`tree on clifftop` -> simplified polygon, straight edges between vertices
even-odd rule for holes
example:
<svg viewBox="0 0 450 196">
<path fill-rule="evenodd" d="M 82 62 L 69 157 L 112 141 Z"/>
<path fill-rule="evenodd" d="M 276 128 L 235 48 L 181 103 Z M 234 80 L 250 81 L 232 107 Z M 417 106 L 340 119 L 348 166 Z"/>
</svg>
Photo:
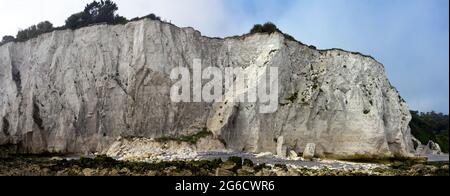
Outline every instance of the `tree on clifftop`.
<svg viewBox="0 0 450 196">
<path fill-rule="evenodd" d="M 263 25 L 259 24 L 253 25 L 255 26 L 251 29 L 250 34 L 259 33 L 268 33 L 281 32 L 277 27 L 276 25 L 270 22 L 268 22 Z"/>
<path fill-rule="evenodd" d="M 84 12 L 80 12 L 72 15 L 68 18 L 67 18 L 65 22 L 66 24 L 65 26 L 68 28 L 72 29 L 76 29 L 87 25 L 88 24 L 86 20 L 85 22 L 86 17 L 84 16 Z"/>
<path fill-rule="evenodd" d="M 4 44 L 15 41 L 15 38 L 13 36 L 7 35 L 8 36 L 3 36 L 2 41 L 1 39 L 0 44 Z"/>
<path fill-rule="evenodd" d="M 50 32 L 53 30 L 53 24 L 48 21 L 46 21 L 38 23 L 37 28 L 37 34 L 41 34 L 45 33 Z"/>
<path fill-rule="evenodd" d="M 84 13 L 88 18 L 88 23 L 92 24 L 93 23 L 101 23 L 105 22 L 110 24 L 113 23 L 116 17 L 115 13 L 118 9 L 117 4 L 109 0 L 105 0 L 105 1 L 101 0 L 100 2 L 95 1 L 85 7 Z"/>
<path fill-rule="evenodd" d="M 86 26 L 90 24 L 103 23 L 114 24 L 127 23 L 127 18 L 114 14 L 118 9 L 117 4 L 110 0 L 102 0 L 100 1 L 94 1 L 86 6 L 83 12 L 77 13 L 70 16 L 66 21 L 66 27 L 74 29 Z"/>
<path fill-rule="evenodd" d="M 24 30 L 20 30 L 17 34 L 16 39 L 18 41 L 25 41 L 36 37 L 40 35 L 45 33 L 50 32 L 53 30 L 53 24 L 48 21 L 46 21 L 38 23 L 38 25 L 33 25 Z"/>
</svg>

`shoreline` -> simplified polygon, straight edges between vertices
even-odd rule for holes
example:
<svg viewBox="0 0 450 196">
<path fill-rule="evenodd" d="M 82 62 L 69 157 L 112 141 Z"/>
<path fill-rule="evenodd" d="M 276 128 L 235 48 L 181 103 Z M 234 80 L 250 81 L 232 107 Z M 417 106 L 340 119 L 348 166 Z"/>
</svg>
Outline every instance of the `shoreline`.
<svg viewBox="0 0 450 196">
<path fill-rule="evenodd" d="M 420 162 L 411 160 L 407 161 L 396 161 L 385 164 L 361 163 L 326 160 L 301 161 L 312 165 L 297 165 L 278 163 L 267 164 L 255 162 L 249 159 L 233 156 L 226 158 L 214 158 L 199 160 L 169 161 L 164 161 L 151 163 L 145 162 L 121 161 L 103 155 L 87 158 L 83 157 L 75 158 L 26 156 L 16 155 L 0 158 L 0 176 L 449 176 L 449 162 Z"/>
</svg>

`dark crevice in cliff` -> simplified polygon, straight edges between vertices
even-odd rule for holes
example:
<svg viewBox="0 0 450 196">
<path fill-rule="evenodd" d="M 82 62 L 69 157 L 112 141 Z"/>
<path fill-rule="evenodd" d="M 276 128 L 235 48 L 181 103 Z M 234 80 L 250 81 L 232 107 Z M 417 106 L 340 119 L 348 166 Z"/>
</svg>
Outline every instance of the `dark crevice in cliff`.
<svg viewBox="0 0 450 196">
<path fill-rule="evenodd" d="M 3 117 L 2 131 L 4 135 L 8 136 L 10 135 L 9 130 L 10 126 L 9 121 L 5 118 L 7 117 Z"/>
<path fill-rule="evenodd" d="M 44 129 L 43 125 L 43 121 L 40 115 L 40 110 L 38 105 L 34 99 L 33 101 L 33 110 L 32 117 L 34 122 L 39 128 L 39 129 L 43 130 Z"/>
<path fill-rule="evenodd" d="M 122 90 L 126 95 L 129 95 L 129 93 L 128 93 L 126 88 L 125 85 L 124 86 L 120 79 L 118 73 L 117 74 L 117 75 L 112 77 L 112 78 Z"/>
<path fill-rule="evenodd" d="M 16 65 L 14 64 L 12 64 L 12 78 L 16 85 L 17 89 L 17 93 L 18 95 L 21 94 L 22 88 L 21 78 L 21 74 L 19 70 L 18 70 Z"/>
<path fill-rule="evenodd" d="M 118 47 L 117 57 L 116 55 L 117 60 L 114 67 L 115 73 L 116 74 L 111 77 L 113 79 L 126 95 L 129 95 L 127 90 L 126 85 L 124 85 L 120 78 L 119 64 L 120 60 L 121 49 L 119 48 Z"/>
</svg>

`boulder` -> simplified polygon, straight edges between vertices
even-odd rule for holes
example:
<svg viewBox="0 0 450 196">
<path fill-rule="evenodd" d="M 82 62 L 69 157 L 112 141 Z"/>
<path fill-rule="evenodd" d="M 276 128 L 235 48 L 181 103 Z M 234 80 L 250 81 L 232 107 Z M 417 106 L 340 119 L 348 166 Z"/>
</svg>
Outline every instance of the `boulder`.
<svg viewBox="0 0 450 196">
<path fill-rule="evenodd" d="M 269 152 L 262 152 L 257 154 L 256 153 L 255 158 L 263 158 L 272 157 L 273 155 L 273 153 Z"/>
<path fill-rule="evenodd" d="M 308 143 L 306 146 L 302 156 L 305 159 L 312 160 L 310 159 L 314 158 L 315 154 L 315 150 L 316 146 L 314 143 Z"/>
<path fill-rule="evenodd" d="M 414 143 L 416 143 L 416 146 L 415 151 L 417 156 L 437 155 L 443 154 L 442 153 L 442 151 L 439 145 L 439 144 L 436 143 L 430 140 L 426 145 L 421 144 L 417 139 L 413 138 Z"/>
<path fill-rule="evenodd" d="M 426 146 L 426 150 L 425 150 L 427 154 L 431 154 L 436 155 L 442 154 L 442 151 L 439 145 L 439 144 L 436 143 L 430 140 Z"/>
<path fill-rule="evenodd" d="M 82 170 L 83 175 L 86 176 L 91 176 L 95 175 L 95 171 L 96 172 L 94 169 L 86 168 Z"/>
<path fill-rule="evenodd" d="M 284 138 L 283 136 L 279 136 L 277 139 L 277 149 L 276 147 L 277 156 L 282 157 L 286 157 L 286 147 L 284 145 Z"/>
<path fill-rule="evenodd" d="M 233 176 L 235 175 L 234 172 L 231 171 L 223 168 L 217 168 L 216 171 L 215 175 L 218 176 Z"/>
<path fill-rule="evenodd" d="M 291 150 L 289 153 L 289 159 L 298 159 L 298 155 L 295 151 Z"/>
</svg>

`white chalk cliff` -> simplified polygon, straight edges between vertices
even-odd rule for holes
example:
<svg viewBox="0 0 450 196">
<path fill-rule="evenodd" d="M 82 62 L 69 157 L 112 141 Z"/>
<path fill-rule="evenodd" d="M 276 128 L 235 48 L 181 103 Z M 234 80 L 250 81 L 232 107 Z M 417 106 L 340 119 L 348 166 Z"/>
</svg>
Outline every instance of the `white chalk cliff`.
<svg viewBox="0 0 450 196">
<path fill-rule="evenodd" d="M 0 145 L 14 144 L 18 152 L 27 153 L 55 152 L 62 153 L 85 153 L 106 151 L 118 137 L 133 136 L 156 138 L 167 136 L 173 137 L 192 134 L 208 128 L 213 133 L 215 138 L 223 142 L 227 149 L 250 152 L 277 152 L 277 145 L 288 151 L 303 152 L 307 144 L 314 143 L 317 156 L 409 156 L 413 150 L 411 135 L 408 125 L 411 118 L 407 105 L 387 79 L 383 65 L 370 57 L 337 49 L 319 50 L 285 38 L 281 33 L 259 34 L 221 39 L 205 37 L 192 28 L 180 28 L 163 22 L 145 19 L 122 25 L 97 25 L 74 30 L 58 30 L 21 43 L 10 43 L 0 46 Z M 180 66 L 191 67 L 195 58 L 202 59 L 203 67 L 214 66 L 223 69 L 227 67 L 242 67 L 247 70 L 279 67 L 279 108 L 274 114 L 259 114 L 259 103 L 172 103 L 170 97 L 170 89 L 175 82 L 169 78 L 172 68 Z"/>
</svg>

